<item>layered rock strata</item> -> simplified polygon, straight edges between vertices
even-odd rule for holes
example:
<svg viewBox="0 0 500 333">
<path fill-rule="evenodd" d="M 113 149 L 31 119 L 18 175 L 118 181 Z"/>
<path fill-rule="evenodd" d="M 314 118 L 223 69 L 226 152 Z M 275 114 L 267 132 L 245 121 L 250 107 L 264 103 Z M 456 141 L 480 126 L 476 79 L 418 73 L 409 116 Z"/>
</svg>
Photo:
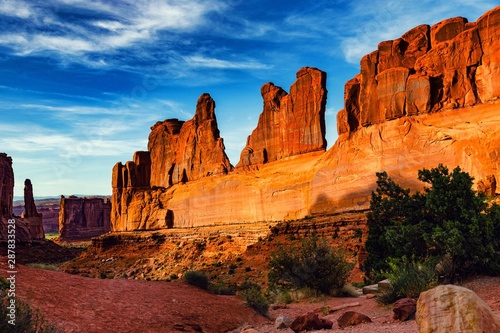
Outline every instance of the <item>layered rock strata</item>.
<svg viewBox="0 0 500 333">
<path fill-rule="evenodd" d="M 173 227 L 193 227 L 207 225 L 223 225 L 259 221 L 284 221 L 367 209 L 378 171 L 387 171 L 394 180 L 414 190 L 421 189 L 423 184 L 417 180 L 418 169 L 435 167 L 441 163 L 452 169 L 458 165 L 474 177 L 479 188 L 483 187 L 492 196 L 496 195 L 496 180 L 500 175 L 500 104 L 495 72 L 500 51 L 500 6 L 483 15 L 475 24 L 459 18 L 444 21 L 431 27 L 424 25 L 414 28 L 397 40 L 381 43 L 378 50 L 363 58 L 359 75 L 346 84 L 344 109 L 338 115 L 339 138 L 326 153 L 319 149 L 273 161 L 269 161 L 270 151 L 277 151 L 279 141 L 269 140 L 274 129 L 268 125 L 278 118 L 272 118 L 279 105 L 280 112 L 287 94 L 269 83 L 263 86 L 264 110 L 258 126 L 249 139 L 249 145 L 256 154 L 242 153 L 243 159 L 238 166 L 250 166 L 258 163 L 258 168 L 238 168 L 233 172 L 170 185 L 168 174 L 151 167 L 151 178 L 164 179 L 161 185 L 125 188 L 123 178 L 113 177 L 113 193 L 119 193 L 113 200 L 112 225 L 116 231 Z M 300 84 L 289 95 L 305 96 L 312 89 L 310 84 Z M 296 122 L 307 129 L 309 122 L 295 118 Z M 324 95 L 319 94 L 313 99 L 319 106 Z M 122 174 L 120 167 L 115 165 L 114 175 Z"/>
<path fill-rule="evenodd" d="M 266 83 L 261 88 L 261 94 L 263 98 L 263 110 L 259 118 L 257 127 L 248 138 L 246 145 L 241 154 L 240 160 L 236 167 L 242 167 L 276 161 L 283 158 L 305 153 L 317 151 L 324 151 L 326 147 L 326 141 L 325 110 L 327 97 L 326 82 L 326 73 L 317 69 L 305 67 L 299 70 L 296 75 L 297 80 L 293 83 L 288 94 L 281 88 L 276 86 L 272 83 Z"/>
<path fill-rule="evenodd" d="M 110 231 L 110 223 L 111 203 L 108 198 L 80 198 L 73 196 L 66 198 L 61 195 L 59 213 L 59 238 L 67 240 L 88 239 L 101 235 Z"/>
<path fill-rule="evenodd" d="M 475 22 L 468 22 L 463 16 L 442 21 L 432 26 L 422 25 L 410 30 L 398 39 L 380 43 L 377 50 L 361 58 L 361 72 L 345 85 L 345 108 L 338 113 L 338 133 L 342 134 L 356 131 L 364 127 L 403 117 L 438 112 L 443 110 L 461 108 L 489 102 L 497 99 L 500 94 L 499 72 L 500 68 L 499 42 L 500 38 L 500 11 L 496 8 L 485 14 Z"/>
<path fill-rule="evenodd" d="M 9 225 L 11 221 L 15 221 L 15 240 L 19 242 L 30 241 L 37 239 L 43 239 L 45 236 L 42 223 L 42 217 L 37 212 L 33 197 L 33 188 L 30 180 L 26 178 L 25 185 L 25 213 L 23 213 L 21 218 L 13 215 L 14 172 L 12 166 L 12 158 L 8 156 L 4 153 L 0 153 L 0 240 L 8 240 L 9 231 Z"/>
</svg>

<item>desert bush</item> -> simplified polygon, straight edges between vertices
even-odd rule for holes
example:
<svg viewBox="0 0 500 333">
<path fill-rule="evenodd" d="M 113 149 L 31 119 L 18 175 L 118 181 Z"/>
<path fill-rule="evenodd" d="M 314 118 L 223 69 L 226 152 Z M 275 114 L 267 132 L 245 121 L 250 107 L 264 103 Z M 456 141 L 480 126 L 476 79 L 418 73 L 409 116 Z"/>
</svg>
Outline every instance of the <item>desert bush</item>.
<svg viewBox="0 0 500 333">
<path fill-rule="evenodd" d="M 183 274 L 183 278 L 188 284 L 196 286 L 203 289 L 207 290 L 209 286 L 209 279 L 206 273 L 202 271 L 188 271 Z"/>
<path fill-rule="evenodd" d="M 259 313 L 265 316 L 267 316 L 269 308 L 269 302 L 265 295 L 263 294 L 259 285 L 253 283 L 245 282 L 240 288 L 240 293 L 243 297 L 246 304 L 254 309 Z"/>
<path fill-rule="evenodd" d="M 6 291 L 9 287 L 9 284 L 4 277 L 0 277 L 0 332 L 11 333 L 58 333 L 62 332 L 53 323 L 49 323 L 43 316 L 38 309 L 33 310 L 28 303 L 18 298 L 15 298 L 15 325 L 9 324 L 10 319 L 7 315 L 11 312 L 8 307 L 11 303 Z"/>
<path fill-rule="evenodd" d="M 383 273 L 391 282 L 390 289 L 376 298 L 381 303 L 386 304 L 390 304 L 402 298 L 418 298 L 421 292 L 431 289 L 437 285 L 437 276 L 435 270 L 435 260 L 429 260 L 423 263 L 414 262 L 409 262 L 406 260 L 393 260 L 395 259 L 389 261 L 389 269 Z"/>
<path fill-rule="evenodd" d="M 330 294 L 341 289 L 344 285 L 350 273 L 352 266 L 346 259 L 342 251 L 336 251 L 333 247 L 329 246 L 324 238 L 320 239 L 313 235 L 312 237 L 304 239 L 299 243 L 293 243 L 288 246 L 280 246 L 275 252 L 271 253 L 271 257 L 269 266 L 270 270 L 268 276 L 270 286 L 275 287 L 298 289 L 306 287 L 310 288 L 323 294 Z"/>
<path fill-rule="evenodd" d="M 368 254 L 364 267 L 370 278 L 374 278 L 378 272 L 389 270 L 388 258 L 412 258 L 422 262 L 433 256 L 439 260 L 447 255 L 451 256 L 451 264 L 450 275 L 464 277 L 473 272 L 492 273 L 500 266 L 500 260 L 494 252 L 500 250 L 498 235 L 500 228 L 500 208 L 496 205 L 488 206 L 485 195 L 472 190 L 473 178 L 458 167 L 451 172 L 441 164 L 437 168 L 419 170 L 418 180 L 430 185 L 422 191 L 411 194 L 409 189 L 404 189 L 389 178 L 386 172 L 377 173 L 377 189 L 372 194 L 368 219 L 369 232 L 365 246 Z"/>
<path fill-rule="evenodd" d="M 228 282 L 219 279 L 209 284 L 208 289 L 211 293 L 219 295 L 236 295 L 237 290 L 238 290 L 237 286 Z"/>
</svg>

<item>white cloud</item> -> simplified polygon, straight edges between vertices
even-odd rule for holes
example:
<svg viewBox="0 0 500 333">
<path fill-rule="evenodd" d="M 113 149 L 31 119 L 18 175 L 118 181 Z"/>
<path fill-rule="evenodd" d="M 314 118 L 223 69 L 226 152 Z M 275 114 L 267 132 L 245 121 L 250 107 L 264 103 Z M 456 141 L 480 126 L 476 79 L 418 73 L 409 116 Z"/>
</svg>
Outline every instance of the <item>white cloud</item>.
<svg viewBox="0 0 500 333">
<path fill-rule="evenodd" d="M 184 57 L 184 59 L 190 67 L 199 68 L 205 68 L 228 69 L 266 69 L 270 67 L 259 62 L 254 60 L 244 61 L 234 61 L 224 60 L 213 58 L 204 57 L 199 55 L 195 55 L 193 56 Z"/>
<path fill-rule="evenodd" d="M 21 1 L 7 1 L 3 0 L 5 1 L 0 2 L 0 13 L 7 16 L 16 17 L 24 19 L 27 19 L 33 16 L 35 11 L 29 4 Z"/>
</svg>

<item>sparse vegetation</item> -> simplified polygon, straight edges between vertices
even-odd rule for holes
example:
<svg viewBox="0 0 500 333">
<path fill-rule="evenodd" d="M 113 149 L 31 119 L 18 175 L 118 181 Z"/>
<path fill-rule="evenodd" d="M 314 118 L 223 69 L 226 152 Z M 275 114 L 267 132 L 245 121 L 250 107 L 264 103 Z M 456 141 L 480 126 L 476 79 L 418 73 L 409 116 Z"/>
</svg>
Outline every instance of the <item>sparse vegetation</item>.
<svg viewBox="0 0 500 333">
<path fill-rule="evenodd" d="M 196 286 L 203 289 L 207 290 L 209 286 L 209 280 L 208 276 L 205 272 L 201 271 L 188 271 L 183 274 L 183 278 L 188 284 Z"/>
<path fill-rule="evenodd" d="M 409 262 L 406 260 L 394 260 L 394 259 L 389 262 L 389 270 L 383 273 L 391 282 L 390 288 L 391 289 L 377 297 L 377 301 L 383 304 L 390 304 L 401 298 L 418 298 L 421 292 L 425 291 L 434 287 L 437 285 L 437 276 L 435 270 L 435 262 L 432 260 L 422 263 L 414 262 Z"/>
<path fill-rule="evenodd" d="M 56 271 L 58 270 L 58 268 L 57 266 L 53 264 L 39 263 L 27 263 L 26 266 L 39 269 L 42 269 Z"/>
<path fill-rule="evenodd" d="M 240 292 L 244 299 L 245 303 L 249 306 L 253 308 L 259 313 L 265 316 L 267 316 L 269 308 L 269 302 L 265 295 L 263 294 L 259 285 L 252 283 L 247 282 L 242 285 Z"/>
<path fill-rule="evenodd" d="M 15 325 L 9 324 L 10 317 L 8 315 L 10 312 L 9 306 L 11 305 L 7 292 L 9 285 L 5 278 L 0 277 L 0 332 L 11 333 L 57 333 L 62 332 L 53 324 L 46 321 L 38 309 L 34 310 L 31 308 L 29 304 L 18 298 L 15 298 Z"/>
<path fill-rule="evenodd" d="M 422 191 L 411 194 L 409 189 L 404 189 L 389 178 L 386 172 L 377 173 L 377 189 L 372 194 L 370 211 L 368 218 L 369 231 L 366 246 L 368 256 L 365 262 L 365 269 L 370 277 L 376 279 L 382 277 L 381 272 L 386 272 L 391 268 L 389 264 L 391 259 L 413 258 L 416 262 L 424 262 L 434 257 L 438 262 L 448 255 L 451 260 L 447 278 L 452 279 L 456 276 L 464 277 L 472 273 L 500 273 L 500 259 L 496 253 L 500 248 L 498 237 L 500 226 L 500 207 L 496 205 L 488 206 L 485 195 L 472 190 L 473 178 L 457 166 L 451 173 L 443 164 L 430 170 L 424 169 L 418 172 L 418 180 L 431 185 Z"/>
<path fill-rule="evenodd" d="M 298 289 L 306 287 L 310 288 L 323 294 L 331 294 L 336 292 L 343 287 L 353 266 L 347 262 L 343 252 L 337 251 L 326 243 L 325 239 L 314 236 L 302 240 L 300 243 L 293 243 L 288 246 L 280 246 L 277 251 L 271 253 L 268 278 L 271 287 L 279 287 L 287 289 Z"/>
</svg>

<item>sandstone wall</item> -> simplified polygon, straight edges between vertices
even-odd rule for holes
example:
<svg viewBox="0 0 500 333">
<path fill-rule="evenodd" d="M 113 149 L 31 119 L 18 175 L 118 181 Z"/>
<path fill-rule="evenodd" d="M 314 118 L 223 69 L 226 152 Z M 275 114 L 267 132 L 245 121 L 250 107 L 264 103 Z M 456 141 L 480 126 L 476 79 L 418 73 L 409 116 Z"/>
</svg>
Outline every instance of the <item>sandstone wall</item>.
<svg viewBox="0 0 500 333">
<path fill-rule="evenodd" d="M 59 238 L 71 240 L 80 239 L 89 239 L 100 235 L 110 231 L 110 224 L 111 202 L 106 198 L 80 198 L 71 196 L 68 199 L 61 195 L 59 213 Z"/>
<path fill-rule="evenodd" d="M 496 7 L 472 24 L 462 17 L 446 20 L 433 26 L 422 25 L 411 30 L 397 40 L 380 43 L 378 50 L 362 58 L 359 74 L 345 85 L 345 107 L 338 115 L 339 140 L 325 153 L 320 149 L 322 142 L 316 129 L 321 129 L 321 121 L 312 123 L 307 112 L 293 120 L 279 117 L 293 117 L 285 106 L 293 96 L 303 96 L 305 110 L 320 110 L 327 91 L 322 89 L 324 77 L 319 70 L 301 69 L 289 95 L 280 88 L 269 83 L 263 86 L 264 109 L 257 127 L 249 138 L 237 169 L 225 175 L 221 173 L 184 182 L 177 172 L 170 172 L 168 167 L 154 168 L 155 159 L 151 158 L 151 186 L 128 186 L 122 169 L 130 170 L 139 163 L 136 159 L 128 166 L 116 165 L 113 174 L 113 205 L 112 224 L 115 231 L 230 224 L 257 221 L 280 221 L 368 209 L 371 191 L 375 188 L 376 172 L 385 171 L 404 186 L 417 190 L 423 185 L 417 180 L 418 169 L 435 167 L 441 163 L 452 169 L 458 165 L 475 178 L 477 186 L 494 195 L 500 168 L 500 94 L 497 70 L 500 53 L 500 7 Z M 290 129 L 293 144 L 310 143 L 313 148 L 302 152 L 287 149 L 288 142 L 274 139 L 287 133 L 279 124 L 295 122 Z M 156 146 L 166 166 L 175 164 L 168 159 L 180 152 L 167 153 L 169 139 Z M 169 121 L 157 125 L 163 133 L 181 131 L 184 125 Z M 314 133 L 311 141 L 296 133 Z"/>
<path fill-rule="evenodd" d="M 398 39 L 380 43 L 377 50 L 362 58 L 360 74 L 345 85 L 345 107 L 338 115 L 338 133 L 342 134 L 356 131 L 364 127 L 403 117 L 442 111 L 442 110 L 462 108 L 496 100 L 500 94 L 500 81 L 499 77 L 500 61 L 500 10 L 498 7 L 481 16 L 477 22 L 468 22 L 463 16 L 442 21 L 432 26 L 422 25 L 410 30 Z"/>
<path fill-rule="evenodd" d="M 327 96 L 326 83 L 326 73 L 314 68 L 305 67 L 299 70 L 296 76 L 297 80 L 293 83 L 288 94 L 281 88 L 276 86 L 272 83 L 266 83 L 261 88 L 261 94 L 263 98 L 263 110 L 259 118 L 257 127 L 247 139 L 247 143 L 241 154 L 240 160 L 236 167 L 242 167 L 275 161 L 287 157 L 315 151 L 324 151 L 326 147 L 325 109 Z"/>
</svg>

